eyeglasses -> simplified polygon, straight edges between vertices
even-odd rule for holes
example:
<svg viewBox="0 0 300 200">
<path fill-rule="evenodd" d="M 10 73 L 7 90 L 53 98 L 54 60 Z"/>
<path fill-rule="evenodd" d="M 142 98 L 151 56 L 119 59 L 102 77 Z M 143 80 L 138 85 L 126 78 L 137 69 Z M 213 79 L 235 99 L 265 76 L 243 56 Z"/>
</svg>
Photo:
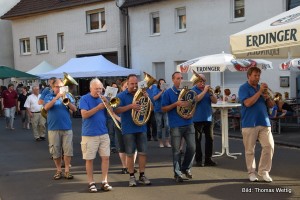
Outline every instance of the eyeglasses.
<svg viewBox="0 0 300 200">
<path fill-rule="evenodd" d="M 65 86 L 52 86 L 55 88 L 60 88 Z"/>
</svg>

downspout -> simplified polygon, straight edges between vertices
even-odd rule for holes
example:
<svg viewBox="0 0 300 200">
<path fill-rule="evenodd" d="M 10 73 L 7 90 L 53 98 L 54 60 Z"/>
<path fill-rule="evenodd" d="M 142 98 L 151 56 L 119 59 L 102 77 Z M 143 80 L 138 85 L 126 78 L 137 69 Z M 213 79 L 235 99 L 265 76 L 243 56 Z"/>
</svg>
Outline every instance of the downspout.
<svg viewBox="0 0 300 200">
<path fill-rule="evenodd" d="M 130 65 L 130 50 L 129 33 L 130 32 L 129 25 L 129 21 L 128 8 L 123 8 L 119 6 L 118 5 L 116 2 L 116 6 L 120 9 L 121 13 L 125 16 L 125 42 L 126 50 L 125 48 L 126 53 L 125 51 L 126 55 L 125 53 L 126 64 L 125 64 L 128 69 Z"/>
</svg>

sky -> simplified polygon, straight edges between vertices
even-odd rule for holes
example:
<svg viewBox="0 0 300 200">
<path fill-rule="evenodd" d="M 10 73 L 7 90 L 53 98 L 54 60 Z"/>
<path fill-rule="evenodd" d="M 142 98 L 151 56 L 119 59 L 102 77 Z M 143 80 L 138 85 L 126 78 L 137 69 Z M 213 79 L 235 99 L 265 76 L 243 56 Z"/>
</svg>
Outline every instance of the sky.
<svg viewBox="0 0 300 200">
<path fill-rule="evenodd" d="M 1 16 L 11 9 L 13 6 L 17 4 L 20 0 L 0 0 L 0 14 Z"/>
</svg>

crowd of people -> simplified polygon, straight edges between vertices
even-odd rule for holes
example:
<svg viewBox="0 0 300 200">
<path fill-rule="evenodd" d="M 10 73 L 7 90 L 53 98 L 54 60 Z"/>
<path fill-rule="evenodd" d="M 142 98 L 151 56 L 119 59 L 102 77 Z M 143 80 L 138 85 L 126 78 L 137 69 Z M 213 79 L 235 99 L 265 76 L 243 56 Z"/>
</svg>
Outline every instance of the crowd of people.
<svg viewBox="0 0 300 200">
<path fill-rule="evenodd" d="M 27 87 L 22 87 L 19 94 L 14 89 L 14 85 L 10 83 L 6 89 L 2 87 L 1 96 L 1 109 L 5 111 L 6 129 L 14 130 L 14 119 L 16 111 L 20 111 L 21 115 L 22 127 L 28 130 L 32 126 L 33 136 L 36 141 L 46 141 L 46 128 L 48 133 L 49 151 L 54 162 L 56 169 L 53 179 L 58 180 L 62 178 L 70 179 L 74 177 L 70 171 L 71 161 L 73 154 L 73 139 L 72 122 L 70 113 L 80 109 L 82 118 L 81 143 L 82 158 L 85 162 L 89 192 L 97 192 L 98 190 L 94 177 L 93 162 L 98 153 L 101 159 L 101 167 L 102 177 L 100 189 L 107 191 L 113 190 L 108 181 L 109 163 L 110 154 L 118 152 L 122 166 L 121 173 L 129 175 L 129 186 L 132 187 L 138 184 L 150 185 L 152 181 L 146 176 L 147 154 L 147 142 L 152 139 L 158 142 L 158 147 L 172 148 L 174 180 L 179 183 L 184 181 L 183 175 L 188 179 L 193 179 L 192 167 L 216 166 L 217 164 L 213 159 L 214 128 L 213 111 L 211 104 L 217 102 L 221 94 L 220 88 L 211 93 L 211 87 L 207 84 L 205 75 L 199 74 L 201 80 L 190 89 L 196 93 L 193 101 L 195 105 L 195 112 L 183 116 L 179 113 L 178 108 L 187 108 L 191 105 L 190 101 L 178 98 L 181 91 L 180 85 L 183 78 L 181 72 L 173 72 L 172 77 L 173 84 L 168 88 L 162 86 L 166 83 L 164 79 L 157 80 L 157 85 L 153 85 L 142 92 L 143 96 L 151 100 L 153 109 L 147 122 L 138 126 L 133 117 L 132 112 L 140 113 L 143 109 L 143 103 L 135 100 L 135 96 L 138 91 L 138 77 L 132 73 L 127 79 L 117 84 L 112 82 L 111 87 L 118 88 L 118 104 L 116 108 L 111 107 L 111 97 L 104 97 L 104 84 L 97 78 L 90 80 L 90 92 L 80 98 L 79 107 L 75 106 L 75 99 L 70 93 L 60 92 L 64 86 L 63 81 L 54 77 L 49 79 L 49 86 L 40 91 L 38 86 L 32 86 L 32 94 L 28 94 Z M 240 86 L 238 93 L 239 101 L 242 105 L 241 110 L 241 124 L 247 169 L 250 182 L 258 181 L 257 174 L 267 182 L 272 182 L 270 175 L 274 150 L 274 142 L 271 130 L 268 108 L 278 107 L 277 112 L 287 115 L 291 112 L 280 96 L 276 101 L 265 92 L 268 87 L 266 83 L 259 83 L 261 72 L 259 68 L 253 67 L 248 70 L 247 75 L 248 80 Z M 256 140 L 259 140 L 262 146 L 262 151 L 257 173 L 256 171 L 255 152 Z M 230 89 L 224 89 L 225 101 L 232 102 L 238 101 L 236 95 L 231 95 Z M 137 156 L 139 177 L 135 177 L 136 170 L 135 163 Z M 201 147 L 202 135 L 205 135 L 205 148 Z M 47 113 L 46 119 L 40 114 L 43 108 Z M 62 160 L 64 164 L 64 173 L 62 166 Z M 121 126 L 120 130 L 117 124 Z"/>
</svg>

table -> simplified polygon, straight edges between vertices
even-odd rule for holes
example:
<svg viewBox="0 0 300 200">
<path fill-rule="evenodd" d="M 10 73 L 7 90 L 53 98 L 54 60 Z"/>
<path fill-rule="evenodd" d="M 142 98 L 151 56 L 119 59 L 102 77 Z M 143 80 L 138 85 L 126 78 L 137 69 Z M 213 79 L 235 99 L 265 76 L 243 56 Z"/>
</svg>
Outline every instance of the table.
<svg viewBox="0 0 300 200">
<path fill-rule="evenodd" d="M 216 155 L 213 155 L 213 157 L 218 157 L 224 155 L 226 152 L 226 155 L 235 159 L 237 159 L 237 157 L 233 155 L 242 155 L 242 153 L 230 153 L 229 151 L 229 147 L 228 128 L 228 109 L 233 108 L 239 107 L 242 105 L 238 103 L 236 103 L 218 102 L 217 104 L 212 104 L 212 107 L 218 109 L 220 109 L 221 113 L 221 121 L 222 127 L 221 125 L 222 135 L 222 152 L 216 152 Z"/>
</svg>

